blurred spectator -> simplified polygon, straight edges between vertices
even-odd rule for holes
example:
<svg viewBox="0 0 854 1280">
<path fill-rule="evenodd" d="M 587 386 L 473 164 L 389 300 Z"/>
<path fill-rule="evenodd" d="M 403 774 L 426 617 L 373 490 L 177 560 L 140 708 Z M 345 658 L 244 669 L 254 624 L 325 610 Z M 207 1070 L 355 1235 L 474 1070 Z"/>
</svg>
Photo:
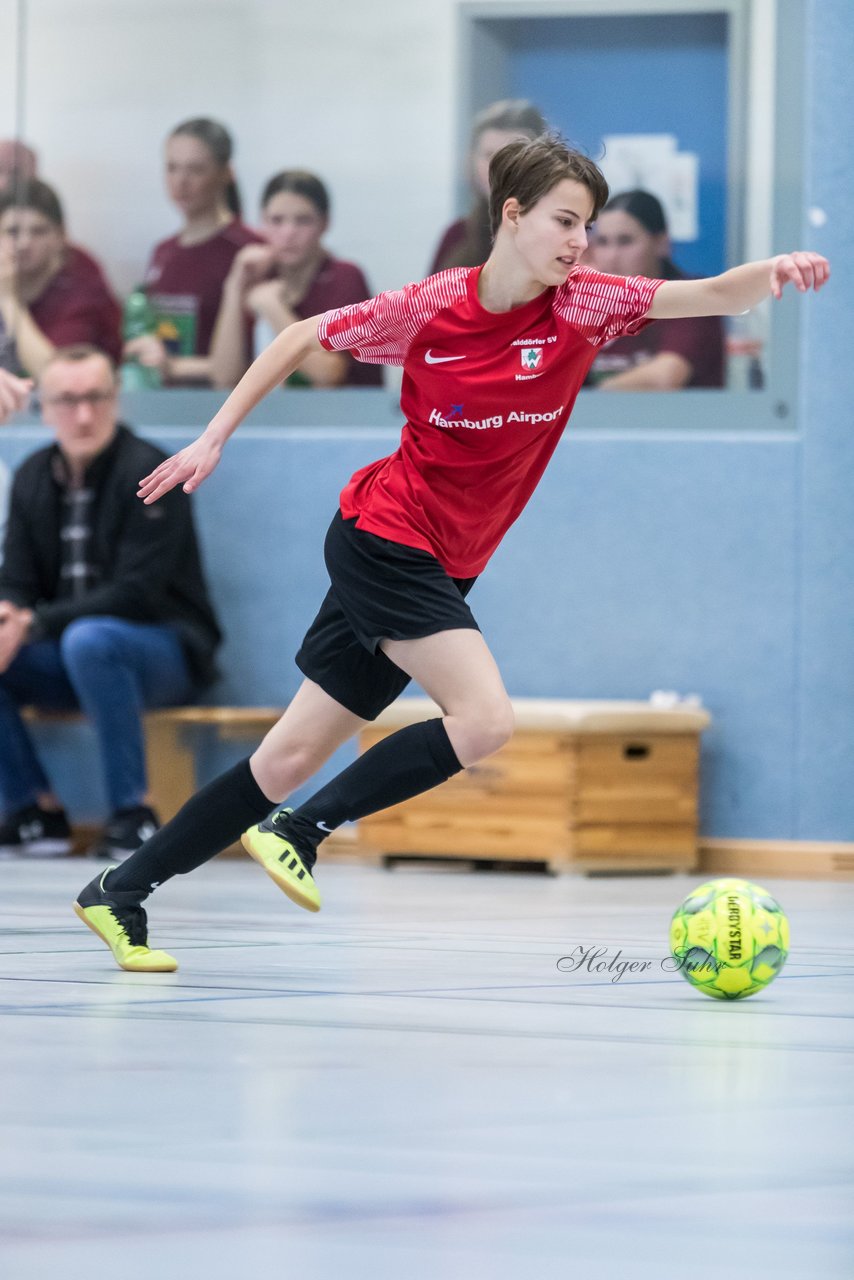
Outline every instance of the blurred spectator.
<svg viewBox="0 0 854 1280">
<path fill-rule="evenodd" d="M 65 236 L 63 211 L 58 197 L 49 185 L 36 179 L 18 183 L 0 199 L 0 347 L 4 337 L 14 340 L 15 353 L 6 352 L 5 365 L 38 376 L 57 347 L 80 342 L 90 343 L 116 360 L 121 353 L 120 308 L 95 260 L 69 246 Z"/>
<path fill-rule="evenodd" d="M 496 101 L 478 113 L 473 120 L 469 155 L 470 177 L 474 198 L 469 214 L 451 224 L 444 233 L 436 251 L 430 269 L 430 274 L 454 266 L 475 266 L 484 263 L 492 248 L 488 202 L 489 192 L 489 163 L 496 152 L 511 141 L 531 139 L 546 131 L 547 123 L 537 108 L 526 99 Z"/>
<path fill-rule="evenodd" d="M 190 701 L 213 675 L 213 654 L 220 636 L 203 580 L 189 497 L 178 489 L 154 509 L 136 500 L 139 479 L 165 457 L 158 448 L 139 438 L 117 420 L 117 381 L 110 360 L 90 345 L 56 351 L 42 373 L 40 388 L 45 423 L 54 429 L 54 443 L 29 456 L 15 472 L 0 575 L 0 796 L 7 819 L 0 829 L 0 851 L 27 854 L 67 852 L 70 834 L 67 820 L 36 755 L 19 713 L 21 705 L 84 710 L 94 726 L 112 814 L 97 852 L 116 860 L 136 848 L 158 823 L 147 804 L 142 710 Z"/>
<path fill-rule="evenodd" d="M 18 184 L 31 181 L 37 175 L 37 157 L 34 150 L 18 139 L 0 139 L 0 199 Z M 0 313 L 0 371 L 10 370 L 17 365 L 17 354 L 13 336 L 6 331 Z M 0 424 L 13 412 L 22 407 L 22 403 L 15 403 L 19 398 L 13 390 L 10 382 L 0 380 Z"/>
<path fill-rule="evenodd" d="M 166 141 L 166 183 L 169 196 L 185 220 L 180 232 L 155 247 L 143 282 L 157 317 L 157 333 L 134 339 L 126 345 L 125 354 L 159 370 L 164 383 L 205 385 L 211 381 L 210 347 L 224 284 L 237 253 L 246 245 L 260 242 L 260 237 L 240 221 L 240 200 L 231 164 L 233 142 L 225 127 L 205 117 L 185 121 L 174 129 Z"/>
<path fill-rule="evenodd" d="M 11 139 L 0 139 L 0 199 L 7 192 L 12 190 L 15 183 L 29 182 L 38 176 L 38 164 L 36 152 L 22 141 Z M 87 265 L 99 278 L 104 276 L 96 260 L 79 246 L 66 242 L 66 254 L 76 270 Z M 0 367 L 4 364 L 0 352 Z"/>
<path fill-rule="evenodd" d="M 608 390 L 673 390 L 688 387 L 722 387 L 724 382 L 724 334 L 722 320 L 718 316 L 655 321 L 637 334 L 620 337 L 603 347 L 593 363 L 588 380 L 589 385 Z M 651 193 L 636 189 L 613 196 L 597 218 L 589 264 L 606 274 L 665 279 L 684 279 L 684 274 L 673 263 L 665 216 L 660 201 Z"/>
<path fill-rule="evenodd" d="M 20 182 L 29 182 L 37 176 L 37 157 L 35 152 L 22 141 L 15 139 L 0 139 L 0 197 Z"/>
<path fill-rule="evenodd" d="M 217 386 L 230 387 L 240 380 L 252 358 L 244 340 L 247 316 L 256 329 L 255 345 L 258 350 L 296 321 L 370 298 L 370 289 L 359 266 L 334 258 L 321 242 L 329 224 L 329 195 L 323 182 L 311 172 L 287 169 L 270 179 L 262 194 L 262 230 L 266 243 L 246 246 L 237 254 L 227 280 L 212 347 L 213 379 Z M 312 353 L 288 380 L 291 384 L 309 386 L 382 386 L 382 370 L 377 366 L 360 363 L 345 354 L 329 352 Z"/>
</svg>

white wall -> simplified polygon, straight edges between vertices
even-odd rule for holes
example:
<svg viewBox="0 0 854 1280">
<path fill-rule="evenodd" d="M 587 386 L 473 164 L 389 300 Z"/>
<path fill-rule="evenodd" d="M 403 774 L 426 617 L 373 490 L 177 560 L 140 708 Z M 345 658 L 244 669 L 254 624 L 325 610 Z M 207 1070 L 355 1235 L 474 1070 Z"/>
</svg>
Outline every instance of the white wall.
<svg viewBox="0 0 854 1280">
<path fill-rule="evenodd" d="M 230 127 L 237 143 L 236 162 L 247 220 L 254 220 L 262 182 L 279 168 L 299 165 L 314 169 L 328 182 L 334 201 L 330 248 L 363 264 L 376 291 L 424 275 L 438 234 L 454 213 L 454 147 L 456 0 L 166 0 L 27 0 L 28 41 L 22 134 L 39 151 L 42 174 L 63 196 L 71 237 L 91 248 L 105 263 L 116 287 L 125 291 L 140 277 L 150 244 L 175 230 L 176 218 L 162 191 L 160 167 L 162 141 L 171 126 L 189 115 L 213 115 Z M 0 0 L 0 136 L 12 135 L 16 124 L 9 66 L 15 31 L 16 0 Z"/>
<path fill-rule="evenodd" d="M 329 183 L 333 198 L 333 226 L 327 241 L 334 252 L 362 263 L 375 291 L 424 275 L 439 233 L 456 212 L 455 199 L 460 186 L 456 155 L 459 78 L 457 39 L 459 0 L 24 0 L 27 56 L 24 67 L 23 120 L 17 120 L 15 49 L 19 0 L 0 0 L 0 138 L 19 131 L 39 150 L 42 174 L 64 199 L 71 235 L 101 256 L 117 288 L 125 292 L 141 275 L 150 245 L 175 229 L 176 218 L 161 189 L 162 140 L 173 125 L 189 115 L 213 115 L 229 126 L 237 143 L 236 164 L 248 222 L 256 219 L 258 194 L 265 180 L 279 168 L 299 165 L 314 169 Z M 775 0 L 752 0 L 750 174 L 748 209 L 749 254 L 758 257 L 768 252 L 772 68 Z M 512 0 L 511 9 L 523 8 L 530 0 Z"/>
</svg>

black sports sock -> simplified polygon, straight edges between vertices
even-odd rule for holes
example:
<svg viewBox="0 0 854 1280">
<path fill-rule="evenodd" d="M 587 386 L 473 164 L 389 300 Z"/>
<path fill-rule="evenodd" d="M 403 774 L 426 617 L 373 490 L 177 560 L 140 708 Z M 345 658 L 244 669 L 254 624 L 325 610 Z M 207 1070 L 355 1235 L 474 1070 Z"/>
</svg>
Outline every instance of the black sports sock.
<svg viewBox="0 0 854 1280">
<path fill-rule="evenodd" d="M 146 894 L 176 874 L 186 874 L 201 865 L 238 839 L 243 831 L 266 816 L 274 806 L 260 789 L 252 774 L 247 758 L 203 788 L 182 807 L 172 820 L 159 830 L 125 861 L 109 873 L 105 885 L 107 892 L 132 890 Z"/>
<path fill-rule="evenodd" d="M 430 789 L 462 770 L 442 719 L 436 718 L 405 727 L 375 745 L 298 808 L 284 822 L 275 824 L 294 838 L 300 853 L 310 867 L 313 863 L 317 845 L 333 830 L 345 821 L 353 821 L 403 801 Z"/>
</svg>

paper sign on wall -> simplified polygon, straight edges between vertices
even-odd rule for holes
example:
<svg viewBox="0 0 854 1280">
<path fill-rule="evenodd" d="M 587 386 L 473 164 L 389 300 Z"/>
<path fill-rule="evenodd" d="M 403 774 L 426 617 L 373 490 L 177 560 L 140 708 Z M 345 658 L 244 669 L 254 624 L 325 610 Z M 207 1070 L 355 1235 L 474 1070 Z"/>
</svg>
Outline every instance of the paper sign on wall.
<svg viewBox="0 0 854 1280">
<path fill-rule="evenodd" d="M 668 134 L 607 135 L 604 139 L 605 154 L 599 164 L 609 184 L 612 195 L 631 189 L 641 188 L 650 192 L 660 199 L 664 208 L 671 237 L 675 241 L 695 241 L 699 235 L 698 202 L 699 161 L 696 152 L 679 152 L 676 136 Z"/>
</svg>

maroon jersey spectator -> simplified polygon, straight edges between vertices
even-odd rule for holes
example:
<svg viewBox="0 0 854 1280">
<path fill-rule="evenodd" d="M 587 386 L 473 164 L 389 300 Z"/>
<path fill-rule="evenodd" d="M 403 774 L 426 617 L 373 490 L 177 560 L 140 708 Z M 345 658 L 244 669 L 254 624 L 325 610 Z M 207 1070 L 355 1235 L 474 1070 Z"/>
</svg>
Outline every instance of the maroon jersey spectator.
<svg viewBox="0 0 854 1280">
<path fill-rule="evenodd" d="M 515 140 L 531 140 L 546 130 L 546 122 L 537 108 L 526 99 L 496 101 L 477 114 L 472 125 L 469 161 L 470 169 L 469 176 L 474 196 L 473 204 L 467 216 L 456 220 L 446 229 L 434 254 L 430 270 L 433 274 L 450 266 L 473 266 L 482 264 L 489 255 L 492 245 L 489 208 L 489 165 L 493 156 L 501 147 Z"/>
<path fill-rule="evenodd" d="M 38 376 L 57 347 L 80 343 L 92 344 L 115 361 L 121 354 L 120 309 L 96 261 L 83 251 L 66 244 L 63 211 L 57 195 L 47 184 L 35 180 L 19 184 L 0 199 L 0 327 L 15 340 L 17 366 Z"/>
<path fill-rule="evenodd" d="M 620 337 L 602 349 L 591 369 L 590 386 L 605 386 L 613 378 L 634 372 L 641 378 L 655 377 L 656 366 L 651 364 L 660 356 L 670 355 L 690 366 L 690 378 L 679 386 L 695 388 L 721 388 L 724 384 L 724 347 L 721 321 L 719 317 L 699 317 L 691 319 L 664 320 L 636 335 Z M 663 385 L 655 389 L 677 389 Z M 618 389 L 616 383 L 611 389 Z M 630 389 L 623 383 L 623 389 Z"/>
<path fill-rule="evenodd" d="M 662 321 L 639 334 L 617 338 L 600 352 L 591 369 L 589 385 L 611 390 L 672 390 L 688 387 L 718 388 L 724 386 L 724 332 L 720 317 L 698 317 Z M 654 194 L 635 189 L 612 197 L 598 218 L 592 257 L 597 269 L 615 274 L 675 280 L 686 278 L 670 259 L 670 245 L 663 208 Z"/>
<path fill-rule="evenodd" d="M 462 248 L 467 239 L 469 220 L 466 216 L 458 219 L 449 225 L 443 234 L 434 254 L 430 269 L 431 274 L 437 273 L 453 263 L 454 258 Z M 483 201 L 480 205 L 480 212 L 485 215 L 487 235 L 488 233 L 488 207 Z M 480 217 L 479 224 L 484 220 Z"/>
<path fill-rule="evenodd" d="M 206 356 L 209 352 L 225 280 L 239 251 L 247 245 L 260 243 L 260 236 L 235 218 L 210 238 L 198 243 L 184 244 L 179 234 L 155 246 L 145 278 L 146 291 L 158 317 L 158 335 L 170 356 Z"/>
<path fill-rule="evenodd" d="M 93 259 L 71 253 L 45 290 L 30 306 L 31 317 L 56 348 L 88 342 L 105 353 L 116 363 L 121 357 L 120 306 L 108 287 L 101 272 L 92 270 Z"/>
<path fill-rule="evenodd" d="M 335 259 L 320 243 L 329 223 L 329 194 L 319 177 L 303 170 L 288 170 L 275 175 L 267 184 L 262 195 L 262 226 L 265 244 L 244 249 L 236 257 L 226 285 L 212 351 L 213 378 L 218 386 L 234 386 L 252 359 L 241 340 L 247 320 L 256 327 L 256 348 L 266 346 L 277 334 L 299 320 L 366 300 L 371 294 L 362 270 L 355 264 Z M 381 368 L 358 363 L 349 353 L 314 352 L 290 375 L 289 384 L 307 386 L 382 386 Z"/>
<path fill-rule="evenodd" d="M 159 371 L 165 384 L 206 385 L 210 380 L 209 351 L 223 286 L 236 255 L 244 247 L 260 238 L 240 221 L 240 201 L 231 164 L 233 145 L 226 128 L 211 119 L 199 118 L 185 121 L 174 129 L 166 141 L 166 183 L 169 196 L 185 221 L 181 231 L 154 247 L 145 276 L 145 286 L 158 319 L 156 333 L 134 338 L 125 345 L 125 355 Z"/>
</svg>

